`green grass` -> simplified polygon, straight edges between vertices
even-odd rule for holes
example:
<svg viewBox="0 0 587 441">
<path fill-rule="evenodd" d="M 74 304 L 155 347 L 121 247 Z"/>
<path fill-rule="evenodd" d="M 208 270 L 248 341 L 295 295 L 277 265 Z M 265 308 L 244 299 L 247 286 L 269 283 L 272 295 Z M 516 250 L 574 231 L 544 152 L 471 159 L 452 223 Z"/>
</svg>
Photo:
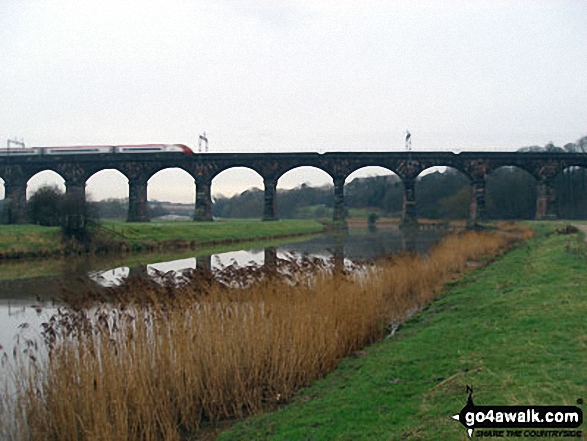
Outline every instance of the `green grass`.
<svg viewBox="0 0 587 441">
<path fill-rule="evenodd" d="M 475 404 L 480 405 L 575 405 L 578 398 L 587 399 L 587 328 L 585 324 L 587 313 L 587 262 L 582 237 L 551 234 L 553 224 L 535 224 L 539 234 L 491 265 L 472 273 L 409 322 L 395 335 L 343 361 L 337 370 L 301 393 L 288 405 L 278 411 L 245 420 L 220 435 L 219 440 L 468 440 L 463 426 L 449 418 L 463 407 L 466 401 L 465 385 L 473 385 Z"/>
<path fill-rule="evenodd" d="M 265 237 L 300 234 L 318 232 L 324 229 L 323 225 L 313 220 L 284 220 L 272 222 L 265 222 L 258 220 L 231 220 L 229 221 L 201 222 L 185 221 L 138 223 L 115 222 L 113 221 L 105 222 L 104 225 L 122 235 L 130 242 L 134 244 L 149 241 L 192 240 L 203 243 L 236 240 L 248 240 L 261 237 Z"/>
<path fill-rule="evenodd" d="M 60 235 L 60 231 L 59 227 L 46 227 L 35 225 L 23 224 L 25 225 L 0 225 L 0 252 L 6 252 L 12 250 L 28 250 L 51 249 L 58 249 Z"/>
</svg>

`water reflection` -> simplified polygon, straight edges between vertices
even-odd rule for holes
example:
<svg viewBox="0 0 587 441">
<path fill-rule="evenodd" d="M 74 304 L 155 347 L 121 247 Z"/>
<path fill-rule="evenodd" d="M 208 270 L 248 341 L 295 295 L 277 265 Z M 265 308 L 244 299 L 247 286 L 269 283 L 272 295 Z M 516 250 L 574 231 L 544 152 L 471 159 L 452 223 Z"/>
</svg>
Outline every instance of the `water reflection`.
<svg viewBox="0 0 587 441">
<path fill-rule="evenodd" d="M 107 287 L 119 285 L 121 282 L 131 274 L 131 269 L 127 267 L 118 267 L 110 270 L 104 271 L 92 271 L 87 274 L 88 278 L 101 285 L 102 286 Z"/>
<path fill-rule="evenodd" d="M 245 250 L 239 250 L 209 255 L 185 256 L 189 251 L 182 251 L 183 257 L 161 261 L 153 261 L 153 257 L 144 254 L 142 259 L 133 254 L 134 263 L 129 263 L 118 255 L 106 261 L 91 257 L 63 260 L 59 275 L 4 280 L 0 280 L 0 298 L 19 299 L 54 298 L 65 290 L 73 292 L 82 292 L 95 285 L 103 287 L 115 286 L 131 275 L 155 277 L 172 272 L 182 272 L 196 268 L 219 269 L 231 265 L 245 266 L 252 265 L 272 265 L 279 259 L 285 259 L 294 256 L 311 256 L 333 261 L 340 267 L 351 262 L 371 260 L 380 256 L 404 251 L 425 252 L 439 239 L 441 232 L 437 230 L 418 230 L 407 233 L 403 230 L 352 230 L 346 234 L 321 235 L 308 240 L 284 244 L 273 247 Z M 28 265 L 37 265 L 36 261 Z"/>
<path fill-rule="evenodd" d="M 63 261 L 61 274 L 56 276 L 45 276 L 12 280 L 0 280 L 0 343 L 5 349 L 9 347 L 19 324 L 26 321 L 37 327 L 50 316 L 55 306 L 51 299 L 56 298 L 65 290 L 76 293 L 83 293 L 93 290 L 118 285 L 130 276 L 150 277 L 156 280 L 172 277 L 181 277 L 182 273 L 196 268 L 219 269 L 231 265 L 245 266 L 250 265 L 274 265 L 278 260 L 304 256 L 317 257 L 334 263 L 334 270 L 339 271 L 346 267 L 351 267 L 354 262 L 370 260 L 380 256 L 405 251 L 425 252 L 442 236 L 439 230 L 400 231 L 399 229 L 371 230 L 351 230 L 345 234 L 321 235 L 308 240 L 288 243 L 271 247 L 236 251 L 207 255 L 189 256 L 189 251 L 182 251 L 175 260 L 153 261 L 149 256 L 131 255 L 126 260 L 119 256 L 109 259 L 110 263 L 90 257 Z M 42 306 L 43 312 L 36 308 L 30 306 Z"/>
</svg>

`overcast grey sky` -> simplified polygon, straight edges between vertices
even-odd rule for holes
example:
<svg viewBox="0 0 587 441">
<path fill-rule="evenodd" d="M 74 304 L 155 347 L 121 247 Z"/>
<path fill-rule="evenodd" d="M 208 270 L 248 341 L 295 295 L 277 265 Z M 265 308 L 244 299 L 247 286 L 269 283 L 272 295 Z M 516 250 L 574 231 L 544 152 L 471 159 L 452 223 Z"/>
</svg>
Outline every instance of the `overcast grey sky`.
<svg viewBox="0 0 587 441">
<path fill-rule="evenodd" d="M 0 0 L 0 140 L 4 146 L 7 137 L 23 137 L 28 146 L 141 143 L 183 143 L 196 147 L 198 132 L 207 131 L 212 151 L 373 151 L 402 150 L 405 129 L 411 130 L 414 150 L 453 149 L 511 149 L 551 141 L 560 146 L 587 134 L 587 2 L 583 0 L 449 1 L 180 1 Z M 193 202 L 192 179 L 172 169 L 159 174 L 150 181 L 149 198 Z M 127 195 L 126 179 L 110 170 L 92 178 L 87 189 L 96 198 Z M 255 173 L 232 170 L 214 180 L 213 192 L 233 193 L 263 182 Z M 298 170 L 280 180 L 280 186 L 291 187 L 304 182 L 323 184 L 330 180 L 318 171 Z M 30 188 L 47 179 L 47 174 L 33 178 Z"/>
</svg>

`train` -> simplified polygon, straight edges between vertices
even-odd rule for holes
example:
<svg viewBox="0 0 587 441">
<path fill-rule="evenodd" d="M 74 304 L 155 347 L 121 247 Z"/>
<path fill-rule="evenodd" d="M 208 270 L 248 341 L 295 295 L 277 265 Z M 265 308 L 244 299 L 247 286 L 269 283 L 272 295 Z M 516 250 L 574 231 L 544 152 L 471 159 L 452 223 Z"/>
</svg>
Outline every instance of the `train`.
<svg viewBox="0 0 587 441">
<path fill-rule="evenodd" d="M 56 155 L 104 154 L 133 154 L 156 153 L 165 153 L 172 152 L 190 155 L 194 153 L 192 149 L 183 144 L 145 144 L 141 145 L 98 146 L 47 147 L 20 148 L 8 149 L 0 149 L 0 157 L 13 156 Z"/>
</svg>

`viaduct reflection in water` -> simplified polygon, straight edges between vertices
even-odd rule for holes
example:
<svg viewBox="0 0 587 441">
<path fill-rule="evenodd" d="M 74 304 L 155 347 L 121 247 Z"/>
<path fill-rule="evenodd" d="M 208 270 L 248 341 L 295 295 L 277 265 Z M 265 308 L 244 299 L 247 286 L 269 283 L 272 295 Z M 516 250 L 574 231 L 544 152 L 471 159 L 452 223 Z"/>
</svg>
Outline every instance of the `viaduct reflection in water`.
<svg viewBox="0 0 587 441">
<path fill-rule="evenodd" d="M 342 233 L 319 236 L 307 241 L 260 249 L 244 250 L 211 255 L 204 255 L 191 258 L 142 265 L 133 267 L 128 270 L 128 275 L 137 275 L 154 278 L 173 272 L 179 276 L 182 272 L 198 268 L 217 270 L 230 265 L 235 265 L 241 267 L 253 265 L 262 266 L 274 266 L 279 260 L 307 256 L 321 259 L 332 262 L 335 270 L 340 270 L 353 263 L 371 260 L 381 256 L 402 252 L 410 252 L 425 253 L 441 237 L 442 231 L 418 229 L 408 230 L 381 230 L 357 233 Z M 105 285 L 119 283 L 124 277 L 124 272 L 120 269 L 91 274 L 91 277 L 98 283 Z"/>
<path fill-rule="evenodd" d="M 320 236 L 306 241 L 261 249 L 235 251 L 226 253 L 185 258 L 163 262 L 139 265 L 125 265 L 120 256 L 113 257 L 106 261 L 87 256 L 83 258 L 62 260 L 61 274 L 53 276 L 45 276 L 7 280 L 0 280 L 0 345 L 10 349 L 19 325 L 24 322 L 31 323 L 30 329 L 39 330 L 42 322 L 47 320 L 55 310 L 56 304 L 50 299 L 59 299 L 64 290 L 82 295 L 92 291 L 119 284 L 131 275 L 156 279 L 160 277 L 168 278 L 179 277 L 184 271 L 196 268 L 218 269 L 224 266 L 235 264 L 242 267 L 253 263 L 257 265 L 275 265 L 279 259 L 286 259 L 297 256 L 317 257 L 332 262 L 335 272 L 354 262 L 369 260 L 384 255 L 405 251 L 426 252 L 441 236 L 441 231 L 422 231 L 410 232 L 395 230 L 379 230 L 374 232 L 367 232 Z M 111 264 L 111 269 L 96 271 L 96 267 L 104 268 Z M 36 265 L 40 262 L 32 261 L 27 265 Z"/>
<path fill-rule="evenodd" d="M 182 272 L 197 268 L 204 268 L 214 270 L 233 264 L 241 267 L 251 265 L 275 265 L 278 260 L 306 256 L 320 258 L 333 263 L 336 271 L 355 262 L 367 261 L 381 256 L 406 251 L 411 252 L 424 253 L 441 237 L 441 230 L 388 230 L 364 231 L 322 235 L 305 241 L 261 249 L 243 250 L 211 255 L 205 255 L 155 263 L 127 266 L 119 258 L 113 259 L 113 268 L 106 270 L 96 270 L 96 261 L 91 258 L 64 260 L 62 274 L 53 276 L 0 281 L 0 299 L 20 299 L 29 303 L 38 297 L 46 298 L 57 297 L 65 290 L 82 293 L 93 288 L 118 285 L 129 276 L 157 278 L 170 273 L 180 276 Z M 103 261 L 100 265 L 104 267 Z"/>
</svg>

